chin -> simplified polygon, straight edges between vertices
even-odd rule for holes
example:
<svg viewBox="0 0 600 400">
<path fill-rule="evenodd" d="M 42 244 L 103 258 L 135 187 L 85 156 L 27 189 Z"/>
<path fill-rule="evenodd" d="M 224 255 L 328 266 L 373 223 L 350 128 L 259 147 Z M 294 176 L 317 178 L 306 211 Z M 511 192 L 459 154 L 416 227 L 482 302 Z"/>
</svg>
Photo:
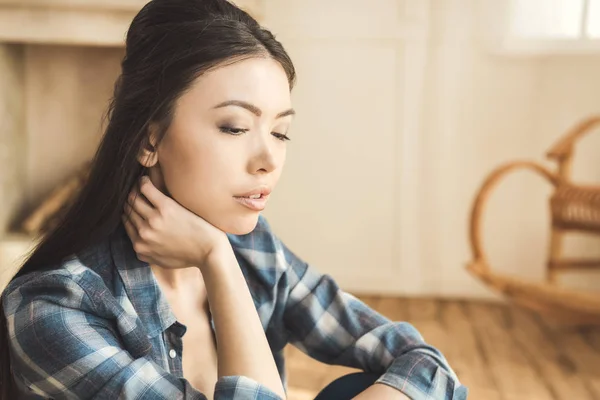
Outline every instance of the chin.
<svg viewBox="0 0 600 400">
<path fill-rule="evenodd" d="M 229 234 L 238 235 L 245 235 L 251 233 L 255 229 L 258 222 L 259 213 L 257 212 L 242 216 L 238 216 L 226 218 L 217 225 L 216 226 L 223 231 Z"/>
</svg>

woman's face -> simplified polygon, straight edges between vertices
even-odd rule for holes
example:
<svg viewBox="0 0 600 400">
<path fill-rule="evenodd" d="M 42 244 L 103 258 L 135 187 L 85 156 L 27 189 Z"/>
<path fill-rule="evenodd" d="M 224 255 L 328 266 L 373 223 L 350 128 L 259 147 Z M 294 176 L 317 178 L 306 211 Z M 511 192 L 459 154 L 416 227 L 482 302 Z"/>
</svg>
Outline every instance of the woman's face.
<svg viewBox="0 0 600 400">
<path fill-rule="evenodd" d="M 247 234 L 255 228 L 259 213 L 265 206 L 270 191 L 274 189 L 280 177 L 286 156 L 286 137 L 292 117 L 290 90 L 286 74 L 279 63 L 269 58 L 252 58 L 211 70 L 199 77 L 190 89 L 179 100 L 176 105 L 172 124 L 157 147 L 155 161 L 150 170 L 151 180 L 180 204 L 223 231 L 235 234 Z"/>
</svg>

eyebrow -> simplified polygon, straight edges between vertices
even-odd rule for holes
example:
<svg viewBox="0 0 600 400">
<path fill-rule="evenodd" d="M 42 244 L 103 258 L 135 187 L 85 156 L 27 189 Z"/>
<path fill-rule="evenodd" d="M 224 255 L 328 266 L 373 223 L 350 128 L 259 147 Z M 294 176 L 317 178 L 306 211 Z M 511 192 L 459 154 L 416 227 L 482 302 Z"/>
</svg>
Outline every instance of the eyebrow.
<svg viewBox="0 0 600 400">
<path fill-rule="evenodd" d="M 231 106 L 235 106 L 243 108 L 251 112 L 255 115 L 260 117 L 262 115 L 262 111 L 259 108 L 252 104 L 244 101 L 236 100 L 228 100 L 217 105 L 213 108 L 216 109 Z M 289 109 L 284 111 L 277 114 L 276 119 L 277 119 L 296 114 L 295 109 Z"/>
</svg>

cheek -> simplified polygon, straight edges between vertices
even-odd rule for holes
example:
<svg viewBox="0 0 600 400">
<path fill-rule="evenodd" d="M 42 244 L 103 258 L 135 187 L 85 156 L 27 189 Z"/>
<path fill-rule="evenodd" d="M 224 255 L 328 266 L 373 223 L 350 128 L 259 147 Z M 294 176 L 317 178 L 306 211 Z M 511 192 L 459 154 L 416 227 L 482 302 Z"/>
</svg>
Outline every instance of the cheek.
<svg viewBox="0 0 600 400">
<path fill-rule="evenodd" d="M 281 163 L 281 168 L 283 168 L 285 164 L 287 156 L 287 148 L 286 146 L 283 150 L 282 154 Z"/>
<path fill-rule="evenodd" d="M 275 182 L 277 182 L 281 176 L 284 167 L 286 162 L 287 152 L 286 147 L 284 146 L 280 153 L 277 156 L 277 168 L 275 172 L 274 170 L 274 178 Z"/>
<path fill-rule="evenodd" d="M 244 168 L 240 163 L 243 159 L 229 143 L 217 140 L 209 140 L 205 138 L 194 138 L 194 140 L 179 140 L 175 137 L 166 142 L 159 155 L 160 168 L 163 174 L 166 186 L 174 199 L 187 208 L 198 214 L 205 214 L 216 207 L 222 203 L 223 196 L 230 194 L 232 183 L 239 181 L 239 170 Z"/>
<path fill-rule="evenodd" d="M 210 176 L 211 155 L 210 151 L 206 151 L 206 146 L 204 146 L 196 140 L 189 140 L 181 139 L 174 134 L 170 137 L 166 138 L 159 149 L 159 165 L 169 191 L 177 201 L 183 203 L 184 198 L 196 195 L 196 188 L 206 186 L 206 181 Z"/>
</svg>

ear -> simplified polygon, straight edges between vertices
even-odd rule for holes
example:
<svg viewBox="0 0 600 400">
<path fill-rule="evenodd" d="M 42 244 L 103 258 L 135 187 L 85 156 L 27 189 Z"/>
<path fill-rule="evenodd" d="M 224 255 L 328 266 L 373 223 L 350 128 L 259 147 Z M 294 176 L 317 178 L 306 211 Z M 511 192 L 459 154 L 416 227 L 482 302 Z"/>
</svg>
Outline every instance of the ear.
<svg viewBox="0 0 600 400">
<path fill-rule="evenodd" d="M 150 168 L 156 165 L 158 161 L 157 142 L 157 127 L 155 124 L 151 124 L 148 129 L 147 139 L 145 142 L 144 147 L 141 148 L 138 157 L 138 161 L 143 167 Z"/>
</svg>

